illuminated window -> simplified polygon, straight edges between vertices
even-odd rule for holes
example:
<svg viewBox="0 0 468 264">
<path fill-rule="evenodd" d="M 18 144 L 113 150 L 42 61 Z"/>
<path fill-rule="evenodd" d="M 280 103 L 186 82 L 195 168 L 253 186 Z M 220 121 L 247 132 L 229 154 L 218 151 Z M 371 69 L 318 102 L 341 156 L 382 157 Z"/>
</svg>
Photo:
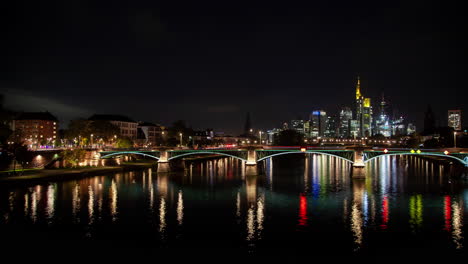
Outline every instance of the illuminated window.
<svg viewBox="0 0 468 264">
<path fill-rule="evenodd" d="M 53 131 L 54 134 L 56 134 L 56 131 Z"/>
<path fill-rule="evenodd" d="M 40 135 L 40 138 L 43 138 L 43 135 Z"/>
<path fill-rule="evenodd" d="M 53 138 L 55 139 L 56 137 L 54 134 Z"/>
<path fill-rule="evenodd" d="M 56 122 L 54 122 L 53 125 L 56 125 Z"/>
</svg>

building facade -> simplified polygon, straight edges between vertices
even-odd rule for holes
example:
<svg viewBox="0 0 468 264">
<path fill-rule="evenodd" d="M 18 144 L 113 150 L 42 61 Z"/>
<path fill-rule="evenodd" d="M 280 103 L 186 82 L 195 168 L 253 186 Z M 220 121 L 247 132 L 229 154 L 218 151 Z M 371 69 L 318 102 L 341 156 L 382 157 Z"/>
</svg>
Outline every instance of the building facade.
<svg viewBox="0 0 468 264">
<path fill-rule="evenodd" d="M 301 134 L 305 134 L 304 125 L 304 120 L 291 120 L 291 129 L 295 130 L 299 133 Z"/>
<path fill-rule="evenodd" d="M 336 117 L 334 116 L 328 116 L 327 119 L 326 125 L 326 129 L 324 133 L 325 137 L 331 138 L 335 138 L 337 135 L 337 126 Z"/>
<path fill-rule="evenodd" d="M 453 128 L 455 131 L 459 131 L 462 130 L 462 123 L 461 110 L 448 110 L 448 126 Z"/>
<path fill-rule="evenodd" d="M 144 145 L 148 147 L 158 146 L 161 145 L 162 141 L 162 132 L 163 132 L 165 128 L 163 126 L 156 124 L 148 122 L 139 122 L 137 128 L 139 132 L 138 135 L 140 135 L 139 138 L 140 141 L 139 144 Z"/>
<path fill-rule="evenodd" d="M 351 136 L 350 129 L 350 122 L 353 118 L 353 114 L 351 108 L 347 107 L 344 107 L 340 112 L 339 117 L 338 132 L 338 136 L 342 138 L 346 138 Z"/>
<path fill-rule="evenodd" d="M 21 142 L 22 142 L 30 148 L 35 148 L 55 145 L 55 140 L 58 139 L 58 130 L 59 124 L 58 120 L 55 116 L 48 112 L 23 112 L 14 118 L 12 124 L 12 129 L 14 132 L 14 136 Z"/>
<path fill-rule="evenodd" d="M 327 122 L 327 115 L 325 111 L 321 110 L 316 110 L 311 113 L 310 118 L 310 135 L 312 138 L 323 137 L 325 134 Z"/>
<path fill-rule="evenodd" d="M 98 120 L 107 121 L 116 126 L 119 127 L 121 136 L 130 138 L 132 140 L 137 140 L 138 123 L 135 121 L 125 116 L 119 115 L 107 115 L 95 114 L 88 119 L 92 121 Z"/>
</svg>

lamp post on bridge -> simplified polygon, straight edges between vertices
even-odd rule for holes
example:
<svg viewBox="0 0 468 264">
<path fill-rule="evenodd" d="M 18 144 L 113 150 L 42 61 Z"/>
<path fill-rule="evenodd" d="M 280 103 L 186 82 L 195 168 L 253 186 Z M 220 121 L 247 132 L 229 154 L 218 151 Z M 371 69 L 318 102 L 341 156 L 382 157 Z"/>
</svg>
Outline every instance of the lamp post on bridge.
<svg viewBox="0 0 468 264">
<path fill-rule="evenodd" d="M 182 137 L 183 133 L 179 133 L 180 137 L 180 145 L 182 148 Z"/>
</svg>

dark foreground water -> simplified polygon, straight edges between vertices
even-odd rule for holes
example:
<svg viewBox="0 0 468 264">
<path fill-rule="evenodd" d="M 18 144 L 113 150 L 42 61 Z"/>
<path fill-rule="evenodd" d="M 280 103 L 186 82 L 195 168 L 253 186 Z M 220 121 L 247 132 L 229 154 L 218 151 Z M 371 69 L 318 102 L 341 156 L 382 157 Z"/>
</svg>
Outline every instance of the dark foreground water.
<svg viewBox="0 0 468 264">
<path fill-rule="evenodd" d="M 150 169 L 58 182 L 50 182 L 29 186 L 0 186 L 0 243 L 27 252 L 32 249 L 128 248 L 146 247 L 154 251 L 169 251 L 180 252 L 197 251 L 208 252 L 285 254 L 314 256 L 318 254 L 341 255 L 369 255 L 390 256 L 398 253 L 449 256 L 466 254 L 468 245 L 466 241 L 468 202 L 468 183 L 452 170 L 420 159 L 380 158 L 369 165 L 367 180 L 352 180 L 349 164 L 339 159 L 323 156 L 311 155 L 307 157 L 291 155 L 264 160 L 262 174 L 256 177 L 246 176 L 244 164 L 230 158 L 200 162 L 187 163 L 185 171 L 169 174 L 159 174 Z"/>
</svg>

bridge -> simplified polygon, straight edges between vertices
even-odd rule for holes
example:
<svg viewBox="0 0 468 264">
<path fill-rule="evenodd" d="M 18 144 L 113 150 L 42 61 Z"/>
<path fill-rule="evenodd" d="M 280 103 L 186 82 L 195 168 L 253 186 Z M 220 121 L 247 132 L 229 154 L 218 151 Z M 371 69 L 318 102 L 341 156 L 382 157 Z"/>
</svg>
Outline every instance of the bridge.
<svg viewBox="0 0 468 264">
<path fill-rule="evenodd" d="M 231 148 L 207 149 L 170 149 L 148 150 L 122 150 L 104 151 L 100 152 L 100 159 L 111 158 L 126 155 L 138 155 L 149 158 L 155 159 L 160 165 L 168 163 L 172 160 L 193 155 L 201 155 L 205 154 L 212 155 L 217 155 L 235 158 L 240 160 L 250 167 L 254 167 L 260 162 L 266 159 L 276 156 L 301 153 L 304 154 L 317 154 L 335 157 L 349 162 L 353 168 L 353 178 L 365 177 L 365 168 L 367 163 L 379 157 L 386 156 L 415 155 L 413 156 L 433 156 L 456 161 L 468 168 L 468 149 L 449 149 L 451 150 L 438 149 L 378 149 L 358 147 L 346 148 L 335 148 L 299 147 L 264 146 L 260 147 L 241 148 L 237 149 Z M 160 166 L 168 169 L 168 166 Z"/>
</svg>

